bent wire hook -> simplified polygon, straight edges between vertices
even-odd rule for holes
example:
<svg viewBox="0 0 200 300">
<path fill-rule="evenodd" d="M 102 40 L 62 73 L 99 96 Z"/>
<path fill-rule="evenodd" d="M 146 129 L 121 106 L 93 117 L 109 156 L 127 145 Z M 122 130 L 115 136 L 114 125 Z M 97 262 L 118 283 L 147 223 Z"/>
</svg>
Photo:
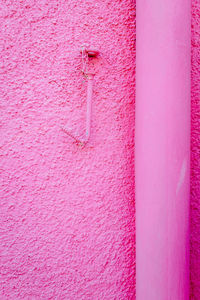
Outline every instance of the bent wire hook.
<svg viewBox="0 0 200 300">
<path fill-rule="evenodd" d="M 92 103 L 93 83 L 94 74 L 90 73 L 87 73 L 87 68 L 88 58 L 91 57 L 97 57 L 99 53 L 98 51 L 94 50 L 90 50 L 82 49 L 82 59 L 83 67 L 82 71 L 83 75 L 87 78 L 87 99 L 86 118 L 86 127 L 85 138 L 82 139 L 81 137 L 72 133 L 68 128 L 64 127 L 63 128 L 64 131 L 72 138 L 78 143 L 83 146 L 87 143 L 90 137 L 91 127 L 91 115 Z"/>
</svg>

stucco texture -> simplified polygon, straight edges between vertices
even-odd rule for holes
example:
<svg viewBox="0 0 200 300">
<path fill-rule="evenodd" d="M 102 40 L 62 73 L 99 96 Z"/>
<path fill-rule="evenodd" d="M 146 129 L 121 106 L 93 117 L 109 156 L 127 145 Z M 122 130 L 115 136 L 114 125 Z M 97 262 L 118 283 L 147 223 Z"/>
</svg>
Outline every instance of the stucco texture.
<svg viewBox="0 0 200 300">
<path fill-rule="evenodd" d="M 1 155 L 0 268 L 0 299 L 16 300 L 21 299 L 135 299 L 135 281 L 134 170 L 134 112 L 135 90 L 135 1 L 129 0 L 113 1 L 109 0 L 63 1 L 32 0 L 12 1 L 2 0 L 0 4 L 0 32 L 1 66 L 0 75 L 1 113 Z M 198 0 L 192 0 L 192 124 L 191 159 L 191 299 L 200 299 L 200 85 L 199 81 L 200 65 L 200 6 Z M 61 128 L 66 125 L 76 131 L 83 133 L 84 129 L 86 102 L 86 83 L 81 74 L 81 56 L 79 50 L 83 44 L 99 50 L 101 56 L 91 62 L 91 68 L 96 72 L 93 99 L 91 140 L 85 147 L 78 146 Z"/>
<path fill-rule="evenodd" d="M 92 299 L 134 299 L 135 252 L 134 247 L 134 110 L 135 87 L 135 6 L 132 0 L 115 1 L 109 0 L 65 1 L 31 0 L 29 1 L 1 1 L 0 17 L 1 72 L 0 76 L 2 117 L 1 122 L 1 201 L 0 224 L 1 232 L 0 251 L 1 255 L 0 270 L 0 299 L 65 299 L 69 300 Z M 91 139 L 85 147 L 78 146 L 62 129 L 62 125 L 71 127 L 73 131 L 83 132 L 85 127 L 86 93 L 87 83 L 82 81 L 80 48 L 85 44 L 100 51 L 100 57 L 91 61 L 95 77 L 93 101 Z"/>
</svg>

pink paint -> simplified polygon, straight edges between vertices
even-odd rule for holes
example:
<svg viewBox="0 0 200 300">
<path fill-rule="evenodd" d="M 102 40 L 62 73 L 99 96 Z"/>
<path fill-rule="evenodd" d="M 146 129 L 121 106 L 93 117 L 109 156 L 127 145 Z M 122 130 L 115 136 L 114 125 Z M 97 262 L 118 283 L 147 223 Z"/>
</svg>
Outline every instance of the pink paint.
<svg viewBox="0 0 200 300">
<path fill-rule="evenodd" d="M 173 0 L 169 1 L 150 0 L 137 2 L 137 44 L 136 67 L 136 135 L 135 139 L 136 155 L 135 165 L 136 175 L 136 294 L 137 300 L 151 300 L 189 299 L 189 284 L 188 251 L 189 233 L 188 229 L 189 217 L 190 142 L 190 7 L 190 0 Z"/>
<path fill-rule="evenodd" d="M 88 73 L 89 62 L 89 58 L 95 58 L 99 56 L 99 52 L 95 50 L 89 50 L 84 48 L 81 50 L 82 60 L 82 72 L 85 79 L 86 77 L 87 83 L 87 96 L 86 107 L 87 105 L 86 114 L 86 129 L 85 136 L 86 137 L 82 138 L 79 136 L 73 134 L 69 129 L 65 127 L 63 128 L 66 133 L 71 137 L 79 144 L 83 146 L 85 146 L 89 140 L 90 136 L 91 128 L 91 124 L 92 102 L 93 86 L 93 82 L 94 74 L 92 73 Z"/>
<path fill-rule="evenodd" d="M 92 105 L 92 101 L 93 85 L 93 76 L 94 78 L 93 74 L 88 74 L 88 80 L 87 97 L 88 101 L 87 102 L 87 109 L 86 126 L 86 142 L 88 141 L 90 137 L 91 127 L 91 119 Z"/>
<path fill-rule="evenodd" d="M 135 267 L 134 234 L 134 175 L 133 138 L 135 83 L 135 12 L 134 1 L 129 0 L 115 1 L 108 0 L 64 1 L 27 1 L 1 1 L 0 16 L 0 33 L 1 61 L 0 86 L 2 115 L 1 124 L 1 171 L 3 175 L 1 179 L 0 250 L 0 298 L 16 300 L 27 299 L 134 299 L 135 287 L 134 275 Z M 200 107 L 199 64 L 200 48 L 200 15 L 199 0 L 192 0 L 192 126 L 191 227 L 191 299 L 200 299 L 200 231 L 199 227 L 200 207 L 200 139 Z M 77 146 L 60 128 L 66 124 L 84 135 L 87 84 L 82 82 L 81 70 L 80 47 L 84 44 L 88 44 L 89 49 L 99 49 L 101 56 L 92 62 L 95 73 L 91 136 L 89 144 L 83 149 Z M 181 184 L 184 172 L 184 164 L 181 164 L 177 189 L 181 189 Z"/>
<path fill-rule="evenodd" d="M 79 144 L 83 146 L 85 146 L 89 140 L 91 132 L 91 122 L 92 114 L 91 116 L 92 110 L 92 103 L 93 85 L 93 80 L 94 74 L 88 74 L 86 75 L 87 81 L 87 100 L 86 104 L 87 108 L 86 113 L 86 129 L 85 136 L 86 137 L 82 138 L 78 135 L 74 135 L 68 128 L 64 127 L 63 126 L 63 130 Z"/>
<path fill-rule="evenodd" d="M 191 135 L 191 194 L 190 201 L 191 205 L 190 222 L 190 234 L 191 238 L 190 249 L 190 276 L 191 280 L 190 293 L 190 299 L 193 300 L 200 299 L 200 154 L 200 87 L 200 21 L 200 5 L 199 0 L 192 0 L 192 53 L 191 94 L 191 128 L 192 126 Z"/>
<path fill-rule="evenodd" d="M 93 74 L 88 74 L 88 71 L 89 57 L 97 57 L 98 53 L 98 52 L 85 49 L 83 46 L 80 52 L 80 53 L 82 57 L 82 74 L 87 80 L 87 99 L 86 106 L 87 104 L 86 119 L 86 130 L 85 137 L 81 139 L 80 135 L 75 134 L 68 128 L 63 126 L 63 130 L 72 138 L 76 141 L 78 145 L 80 145 L 85 146 L 88 141 L 90 136 L 91 126 L 91 110 L 92 102 L 93 82 Z"/>
<path fill-rule="evenodd" d="M 0 18 L 1 65 L 0 84 L 2 113 L 1 128 L 1 171 L 3 175 L 1 184 L 0 245 L 0 300 L 45 299 L 73 300 L 88 299 L 134 299 L 135 290 L 134 285 L 134 169 L 133 149 L 134 135 L 134 84 L 135 48 L 134 44 L 135 32 L 135 8 L 132 0 L 114 1 L 90 1 L 40 1 L 23 1 L 1 1 Z M 100 53 L 99 58 L 91 58 L 91 70 L 95 73 L 94 82 L 91 133 L 89 143 L 82 149 L 61 129 L 65 125 L 72 128 L 73 133 L 85 134 L 87 87 L 87 81 L 83 82 L 80 50 L 83 44 L 88 44 L 88 49 L 97 49 Z"/>
</svg>

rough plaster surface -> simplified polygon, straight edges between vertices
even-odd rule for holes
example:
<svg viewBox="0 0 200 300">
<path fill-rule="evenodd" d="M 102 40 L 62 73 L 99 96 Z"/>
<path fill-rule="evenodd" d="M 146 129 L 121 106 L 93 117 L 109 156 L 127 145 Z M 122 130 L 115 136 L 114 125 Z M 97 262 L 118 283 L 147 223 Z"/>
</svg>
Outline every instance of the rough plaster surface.
<svg viewBox="0 0 200 300">
<path fill-rule="evenodd" d="M 1 72 L 0 77 L 2 118 L 1 123 L 1 202 L 0 225 L 1 230 L 0 251 L 0 299 L 73 299 L 134 299 L 135 252 L 134 247 L 134 162 L 133 158 L 134 136 L 134 102 L 135 85 L 134 81 L 135 55 L 135 6 L 132 0 L 114 1 L 110 0 L 64 1 L 33 0 L 11 1 L 2 0 L 0 6 L 0 22 Z M 81 64 L 80 47 L 85 43 L 100 50 L 101 55 L 93 64 L 92 69 L 96 71 L 94 92 L 91 141 L 84 149 L 78 146 L 62 131 L 61 126 L 67 125 L 81 133 L 84 129 L 86 86 L 80 72 Z"/>
<path fill-rule="evenodd" d="M 29 1 L 1 1 L 0 14 L 1 32 L 0 36 L 1 58 L 0 85 L 2 117 L 1 124 L 1 199 L 0 226 L 1 230 L 0 256 L 0 299 L 134 299 L 134 238 L 133 147 L 135 42 L 135 8 L 132 0 L 117 1 L 34 1 Z M 192 88 L 191 201 L 191 299 L 200 299 L 200 101 L 200 86 L 199 82 L 200 64 L 200 6 L 198 0 L 192 0 Z M 84 127 L 85 98 L 86 84 L 82 82 L 80 71 L 81 63 L 79 49 L 84 42 L 100 50 L 102 55 L 93 65 L 96 72 L 93 106 L 92 134 L 90 143 L 83 149 L 79 147 L 60 129 L 67 124 L 75 130 L 82 131 Z"/>
<path fill-rule="evenodd" d="M 191 299 L 198 300 L 200 299 L 200 4 L 199 0 L 192 0 L 192 87 L 191 85 L 192 93 L 192 120 L 191 124 L 192 128 L 191 143 L 191 229 L 190 227 L 191 235 L 191 246 L 190 250 L 191 260 L 190 258 L 191 266 L 190 274 L 191 280 Z"/>
</svg>

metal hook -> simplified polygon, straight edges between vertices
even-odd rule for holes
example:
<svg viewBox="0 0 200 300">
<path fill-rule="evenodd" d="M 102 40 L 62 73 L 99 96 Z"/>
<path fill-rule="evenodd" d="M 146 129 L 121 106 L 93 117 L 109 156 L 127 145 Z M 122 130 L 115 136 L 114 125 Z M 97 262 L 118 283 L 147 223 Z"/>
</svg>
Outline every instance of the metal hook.
<svg viewBox="0 0 200 300">
<path fill-rule="evenodd" d="M 80 136 L 73 134 L 68 128 L 64 127 L 63 128 L 64 131 L 80 145 L 83 146 L 85 146 L 88 141 L 90 137 L 91 129 L 91 118 L 92 102 L 93 86 L 93 82 L 94 74 L 90 73 L 86 73 L 87 71 L 87 66 L 88 58 L 91 57 L 97 57 L 99 53 L 98 51 L 94 50 L 90 50 L 82 49 L 81 52 L 82 53 L 83 65 L 82 71 L 83 75 L 87 78 L 87 100 L 86 119 L 86 127 L 85 138 L 83 139 L 80 138 Z M 85 58 L 85 63 L 84 60 L 84 56 Z"/>
</svg>

